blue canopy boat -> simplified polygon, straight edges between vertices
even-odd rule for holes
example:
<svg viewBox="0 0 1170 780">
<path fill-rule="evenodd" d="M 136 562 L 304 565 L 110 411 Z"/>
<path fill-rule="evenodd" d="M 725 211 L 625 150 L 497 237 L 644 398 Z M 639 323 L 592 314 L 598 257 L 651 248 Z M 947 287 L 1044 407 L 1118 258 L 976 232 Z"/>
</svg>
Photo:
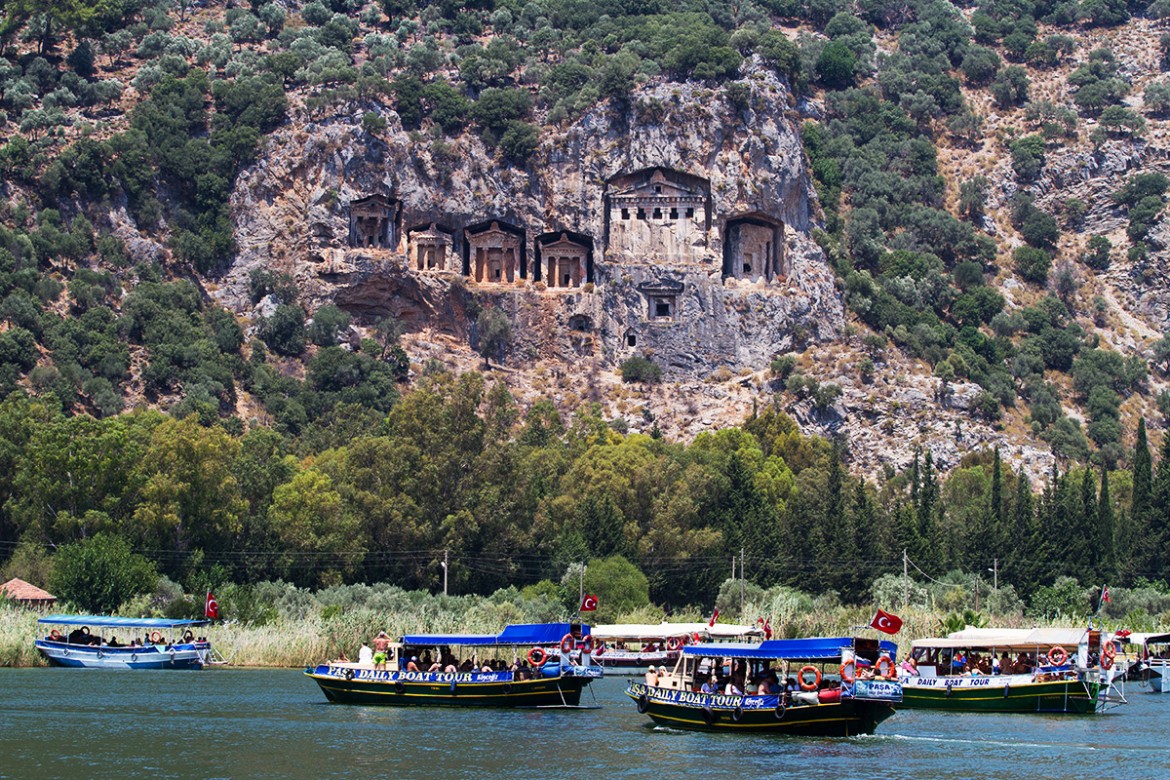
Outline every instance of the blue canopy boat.
<svg viewBox="0 0 1170 780">
<path fill-rule="evenodd" d="M 195 637 L 192 628 L 209 624 L 210 620 L 180 620 L 160 618 L 136 618 L 57 614 L 39 618 L 38 623 L 53 627 L 48 634 L 35 640 L 35 646 L 52 666 L 127 669 L 199 669 L 212 662 L 211 645 L 204 637 Z M 124 632 L 121 642 L 115 632 Z"/>
<path fill-rule="evenodd" d="M 678 728 L 723 731 L 770 732 L 810 736 L 846 736 L 871 733 L 894 712 L 893 705 L 901 701 L 902 692 L 893 663 L 897 647 L 891 642 L 855 637 L 766 640 L 757 644 L 699 644 L 683 646 L 673 672 L 646 674 L 646 681 L 632 683 L 625 692 L 637 702 L 638 710 L 659 725 Z"/>
<path fill-rule="evenodd" d="M 407 635 L 399 642 L 388 644 L 385 661 L 376 664 L 372 658 L 362 658 L 357 662 L 331 661 L 304 672 L 317 682 L 329 702 L 399 706 L 434 705 L 509 707 L 579 707 L 582 690 L 604 672 L 592 659 L 593 642 L 588 625 L 572 623 L 508 625 L 500 634 L 463 634 Z M 455 655 L 455 649 L 464 651 L 462 660 Z"/>
</svg>

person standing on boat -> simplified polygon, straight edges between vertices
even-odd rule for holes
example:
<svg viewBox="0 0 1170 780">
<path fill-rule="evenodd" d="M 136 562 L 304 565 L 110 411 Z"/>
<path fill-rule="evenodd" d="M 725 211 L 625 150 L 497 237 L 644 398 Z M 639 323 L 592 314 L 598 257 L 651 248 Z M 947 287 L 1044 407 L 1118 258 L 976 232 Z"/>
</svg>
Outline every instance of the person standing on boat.
<svg viewBox="0 0 1170 780">
<path fill-rule="evenodd" d="M 367 645 L 363 643 L 359 651 L 358 663 L 363 666 L 371 666 L 374 662 L 374 654 L 372 649 Z"/>
<path fill-rule="evenodd" d="M 650 664 L 648 670 L 645 674 L 645 684 L 650 687 L 657 687 L 659 678 L 656 668 L 653 664 Z"/>
<path fill-rule="evenodd" d="M 384 670 L 387 659 L 387 653 L 390 643 L 390 639 L 388 635 L 385 631 L 380 631 L 374 640 L 374 649 L 373 661 L 375 669 Z"/>
</svg>

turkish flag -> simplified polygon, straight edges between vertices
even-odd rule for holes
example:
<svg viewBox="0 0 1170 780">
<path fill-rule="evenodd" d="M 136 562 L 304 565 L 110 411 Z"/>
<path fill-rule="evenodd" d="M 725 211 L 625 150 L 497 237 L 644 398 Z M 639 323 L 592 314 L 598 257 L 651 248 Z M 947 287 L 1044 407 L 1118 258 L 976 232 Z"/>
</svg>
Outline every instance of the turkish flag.
<svg viewBox="0 0 1170 780">
<path fill-rule="evenodd" d="M 719 615 L 719 609 L 715 608 L 712 616 L 709 622 L 709 627 L 713 627 L 715 624 Z"/>
<path fill-rule="evenodd" d="M 205 605 L 205 616 L 210 619 L 214 620 L 219 619 L 218 604 L 212 592 L 208 591 L 207 593 Z"/>
<path fill-rule="evenodd" d="M 871 627 L 888 634 L 896 634 L 901 628 L 903 623 L 902 619 L 897 616 L 878 609 L 875 616 L 870 624 Z"/>
<path fill-rule="evenodd" d="M 585 594 L 582 599 L 581 605 L 579 611 L 584 612 L 589 612 L 596 611 L 598 607 L 598 597 L 594 594 Z"/>
<path fill-rule="evenodd" d="M 1107 584 L 1102 587 L 1101 602 L 1106 603 L 1111 603 L 1111 598 Z"/>
</svg>

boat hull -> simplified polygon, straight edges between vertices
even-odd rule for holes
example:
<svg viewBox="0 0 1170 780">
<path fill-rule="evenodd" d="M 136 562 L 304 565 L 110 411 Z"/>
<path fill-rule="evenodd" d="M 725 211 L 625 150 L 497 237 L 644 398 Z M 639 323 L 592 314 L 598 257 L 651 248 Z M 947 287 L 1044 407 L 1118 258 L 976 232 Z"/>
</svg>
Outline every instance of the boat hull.
<svg viewBox="0 0 1170 780">
<path fill-rule="evenodd" d="M 842 737 L 873 733 L 882 722 L 894 714 L 894 703 L 890 701 L 846 699 L 839 702 L 778 707 L 779 697 L 774 695 L 751 697 L 707 695 L 656 688 L 633 682 L 625 693 L 637 702 L 639 711 L 651 718 L 659 726 L 692 730 L 786 734 L 795 736 Z"/>
<path fill-rule="evenodd" d="M 903 701 L 899 707 L 909 709 L 931 709 L 972 712 L 1092 714 L 1097 711 L 1099 682 L 1077 679 L 1037 682 L 1026 676 L 967 678 L 908 678 L 903 680 Z"/>
<path fill-rule="evenodd" d="M 37 639 L 35 643 L 37 649 L 50 665 L 71 668 L 136 669 L 174 669 L 195 670 L 207 665 L 211 656 L 210 644 L 206 642 L 192 643 L 169 646 L 161 645 L 150 645 L 139 647 L 96 647 Z"/>
<path fill-rule="evenodd" d="M 306 675 L 315 680 L 328 700 L 333 703 L 396 706 L 521 707 L 579 707 L 582 692 L 596 676 L 564 676 L 517 680 L 508 672 L 486 673 L 405 673 L 334 667 L 322 665 L 313 670 L 306 670 Z"/>
</svg>

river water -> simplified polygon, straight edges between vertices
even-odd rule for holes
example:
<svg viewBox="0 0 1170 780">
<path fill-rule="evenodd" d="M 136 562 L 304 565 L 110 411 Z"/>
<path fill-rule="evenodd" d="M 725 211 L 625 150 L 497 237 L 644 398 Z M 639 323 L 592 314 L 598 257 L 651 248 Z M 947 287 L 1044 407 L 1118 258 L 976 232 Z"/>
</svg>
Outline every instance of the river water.
<svg viewBox="0 0 1170 780">
<path fill-rule="evenodd" d="M 602 679 L 582 700 L 601 709 L 523 711 L 363 707 L 327 704 L 315 683 L 295 670 L 214 670 L 195 672 L 148 672 L 54 669 L 0 669 L 0 778 L 152 778 L 513 778 L 593 780 L 607 777 L 652 778 L 921 778 L 927 779 L 1024 778 L 1163 780 L 1170 776 L 1170 696 L 1147 693 L 1131 684 L 1128 705 L 1101 716 L 982 715 L 902 711 L 880 726 L 877 735 L 843 739 L 693 733 L 653 728 L 622 693 L 625 678 Z"/>
</svg>

